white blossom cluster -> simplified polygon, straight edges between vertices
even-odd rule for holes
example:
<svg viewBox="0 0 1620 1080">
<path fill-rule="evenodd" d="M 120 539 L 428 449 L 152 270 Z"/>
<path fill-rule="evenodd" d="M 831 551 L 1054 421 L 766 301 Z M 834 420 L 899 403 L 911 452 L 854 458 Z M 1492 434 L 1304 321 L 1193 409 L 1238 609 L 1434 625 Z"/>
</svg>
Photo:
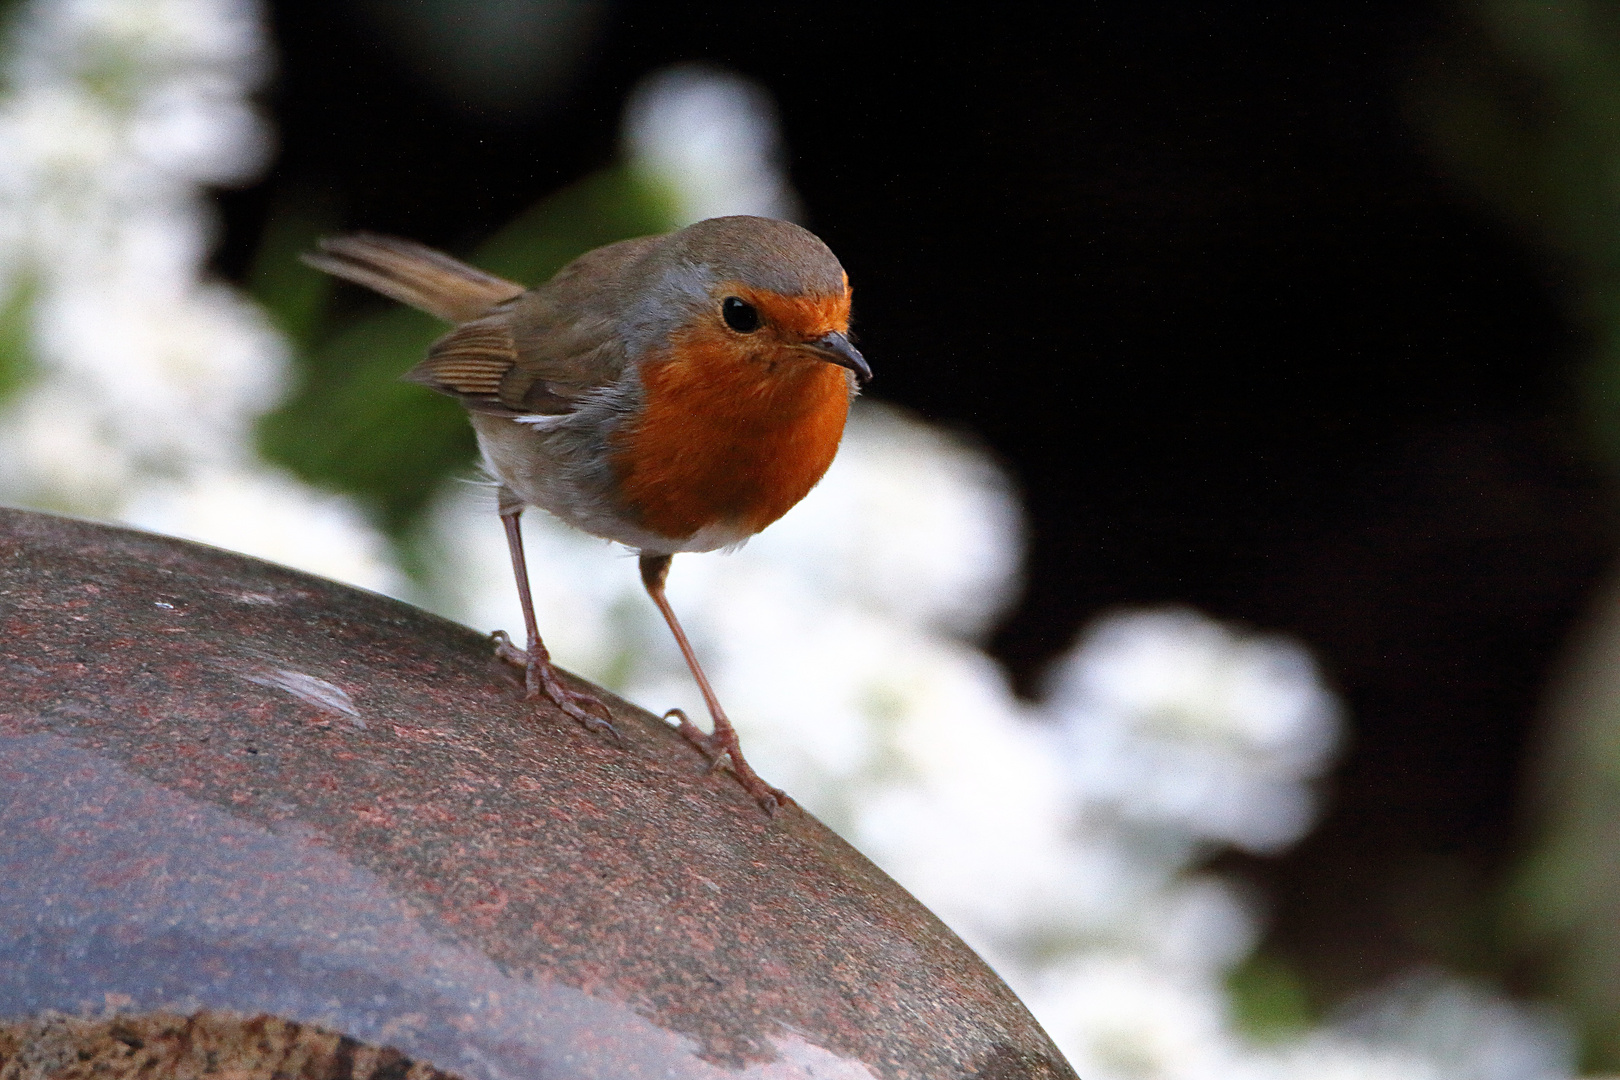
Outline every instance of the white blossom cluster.
<svg viewBox="0 0 1620 1080">
<path fill-rule="evenodd" d="M 0 500 L 130 522 L 243 550 L 378 588 L 397 588 L 401 580 L 379 538 L 346 500 L 317 493 L 256 459 L 249 439 L 254 418 L 275 404 L 288 375 L 284 345 L 254 305 L 225 285 L 204 280 L 202 269 L 214 229 L 204 186 L 248 180 L 269 156 L 271 134 L 248 97 L 265 75 L 269 53 L 259 10 L 253 0 L 30 0 L 17 13 L 0 72 L 0 292 L 26 343 L 28 384 L 0 405 Z"/>
<path fill-rule="evenodd" d="M 890 410 L 861 403 L 827 479 L 785 518 L 737 554 L 678 557 L 669 589 L 757 767 L 902 881 L 986 956 L 1018 990 L 1087 1080 L 1226 1079 L 1546 1080 L 1571 1075 L 1569 1047 L 1555 1020 L 1456 982 L 1420 976 L 1356 1004 L 1341 1022 L 1279 1045 L 1253 1046 L 1236 1031 L 1223 981 L 1257 938 L 1257 918 L 1239 887 L 1198 868 L 1222 846 L 1274 853 L 1302 835 L 1315 809 L 1311 783 L 1328 764 L 1340 729 L 1336 703 L 1301 647 L 1179 610 L 1126 611 L 1104 618 L 1056 666 L 1040 702 L 1021 702 L 979 642 L 1018 591 L 1022 524 L 1015 492 L 984 454 L 962 440 Z M 270 138 L 248 102 L 268 52 L 252 0 L 26 0 L 0 64 L 0 310 L 26 311 L 31 381 L 0 406 L 0 500 L 112 517 L 211 541 L 376 588 L 404 588 L 377 535 L 345 500 L 317 494 L 253 456 L 250 424 L 279 394 L 287 372 L 283 345 L 247 300 L 201 273 L 212 228 L 202 187 L 247 178 L 264 159 Z M 676 705 L 701 718 L 702 704 L 627 555 L 535 513 L 524 516 L 541 625 L 558 660 L 658 711 Z M 630 163 L 679 191 L 688 218 L 739 212 L 791 214 L 797 202 L 779 167 L 777 134 L 764 91 L 734 77 L 689 67 L 654 78 L 633 98 L 626 123 Z M 481 629 L 522 627 L 491 489 L 459 481 L 447 486 L 431 512 L 432 576 L 418 598 Z"/>
<path fill-rule="evenodd" d="M 785 176 L 773 101 L 765 90 L 746 79 L 702 65 L 685 63 L 654 74 L 640 84 L 627 101 L 624 120 L 626 150 L 631 166 L 663 184 L 674 195 L 679 225 L 718 216 L 740 214 L 797 219 L 800 201 Z"/>
</svg>

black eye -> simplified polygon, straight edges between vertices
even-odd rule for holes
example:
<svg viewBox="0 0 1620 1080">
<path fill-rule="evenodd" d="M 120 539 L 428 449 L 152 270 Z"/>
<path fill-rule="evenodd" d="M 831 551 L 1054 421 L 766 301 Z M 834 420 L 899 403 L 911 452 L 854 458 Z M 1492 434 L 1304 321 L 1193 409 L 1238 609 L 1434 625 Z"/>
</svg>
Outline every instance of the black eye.
<svg viewBox="0 0 1620 1080">
<path fill-rule="evenodd" d="M 724 320 L 729 327 L 740 333 L 751 333 L 760 326 L 760 318 L 757 309 L 752 305 L 738 297 L 733 296 L 724 298 L 722 305 L 722 313 Z"/>
</svg>

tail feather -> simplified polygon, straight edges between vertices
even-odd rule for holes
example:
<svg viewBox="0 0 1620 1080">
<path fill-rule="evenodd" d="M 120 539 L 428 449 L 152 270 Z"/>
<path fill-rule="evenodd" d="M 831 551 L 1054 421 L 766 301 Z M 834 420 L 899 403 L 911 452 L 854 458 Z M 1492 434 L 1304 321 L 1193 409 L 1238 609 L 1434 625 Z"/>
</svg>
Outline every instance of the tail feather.
<svg viewBox="0 0 1620 1080">
<path fill-rule="evenodd" d="M 483 315 L 494 305 L 526 292 L 525 287 L 481 271 L 428 247 L 406 240 L 366 232 L 320 240 L 318 251 L 302 255 L 303 261 L 318 269 L 356 283 L 451 322 L 462 323 Z"/>
</svg>

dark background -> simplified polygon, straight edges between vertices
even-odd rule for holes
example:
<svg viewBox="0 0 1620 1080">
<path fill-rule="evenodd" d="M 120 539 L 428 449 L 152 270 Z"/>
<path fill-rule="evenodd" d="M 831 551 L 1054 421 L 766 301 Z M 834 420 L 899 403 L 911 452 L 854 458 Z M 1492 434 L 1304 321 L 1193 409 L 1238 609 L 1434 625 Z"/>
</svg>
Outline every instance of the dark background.
<svg viewBox="0 0 1620 1080">
<path fill-rule="evenodd" d="M 840 254 L 856 286 L 857 330 L 879 376 L 869 393 L 976 436 L 1016 475 L 1033 525 L 1026 595 L 991 643 L 1027 693 L 1084 622 L 1112 604 L 1175 601 L 1306 641 L 1344 694 L 1354 730 L 1322 825 L 1282 860 L 1230 860 L 1260 880 L 1274 907 L 1269 952 L 1302 971 L 1320 1004 L 1427 955 L 1466 967 L 1489 964 L 1472 952 L 1477 903 L 1514 849 L 1514 805 L 1539 694 L 1616 541 L 1605 475 L 1585 458 L 1572 404 L 1571 369 L 1583 346 L 1561 317 L 1559 266 L 1470 200 L 1431 157 L 1406 113 L 1407 87 L 1435 41 L 1455 31 L 1449 10 L 1413 2 L 1209 5 L 1143 2 L 1079 5 L 1064 23 L 1039 9 L 901 14 L 879 4 L 766 6 L 620 2 L 603 8 L 570 78 L 542 106 L 467 108 L 435 89 L 350 3 L 274 3 L 280 73 L 266 96 L 283 140 L 279 161 L 258 187 L 225 194 L 221 271 L 244 275 L 267 216 L 290 193 L 318 193 L 345 225 L 394 232 L 463 251 L 549 192 L 614 159 L 622 99 L 640 77 L 672 61 L 705 60 L 755 78 L 775 95 L 807 221 Z"/>
</svg>

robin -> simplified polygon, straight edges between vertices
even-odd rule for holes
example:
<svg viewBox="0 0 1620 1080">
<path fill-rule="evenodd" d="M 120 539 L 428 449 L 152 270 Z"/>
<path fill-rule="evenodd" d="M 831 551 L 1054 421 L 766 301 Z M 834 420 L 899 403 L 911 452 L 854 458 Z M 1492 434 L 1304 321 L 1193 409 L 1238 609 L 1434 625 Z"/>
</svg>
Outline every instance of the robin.
<svg viewBox="0 0 1620 1080">
<path fill-rule="evenodd" d="M 459 399 L 468 411 L 487 469 L 494 476 L 528 637 L 524 651 L 496 632 L 497 654 L 525 668 L 528 697 L 544 694 L 582 725 L 614 734 L 610 711 L 597 697 L 563 686 L 538 633 L 518 522 L 525 507 L 537 506 L 591 534 L 635 548 L 643 585 L 667 623 L 712 715 L 712 732 L 704 733 L 677 709 L 680 732 L 717 765 L 726 762 L 748 792 L 770 811 L 786 797 L 754 772 L 664 592 L 673 555 L 737 546 L 782 516 L 817 484 L 837 452 L 852 397 L 872 372 L 849 338 L 850 290 L 846 273 L 823 241 L 799 226 L 778 220 L 736 215 L 705 220 L 669 234 L 623 241 L 590 251 L 532 290 L 413 242 L 365 233 L 322 241 L 307 263 L 456 324 L 405 377 Z"/>
</svg>

